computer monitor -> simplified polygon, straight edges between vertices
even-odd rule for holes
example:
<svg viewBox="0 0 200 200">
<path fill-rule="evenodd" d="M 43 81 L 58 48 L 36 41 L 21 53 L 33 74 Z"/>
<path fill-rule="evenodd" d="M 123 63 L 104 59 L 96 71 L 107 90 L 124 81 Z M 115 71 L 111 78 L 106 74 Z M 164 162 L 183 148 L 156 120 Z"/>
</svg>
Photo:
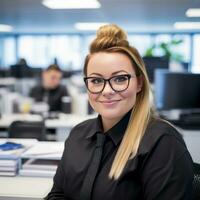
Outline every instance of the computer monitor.
<svg viewBox="0 0 200 200">
<path fill-rule="evenodd" d="M 155 77 L 154 91 L 155 93 L 155 100 L 156 108 L 159 110 L 170 110 L 174 109 L 187 110 L 200 110 L 200 74 L 197 74 L 185 72 L 170 72 L 166 70 L 156 70 Z"/>
<path fill-rule="evenodd" d="M 169 67 L 169 59 L 166 57 L 143 57 L 143 60 L 145 64 L 148 76 L 151 83 L 154 83 L 154 78 L 155 70 L 158 69 L 168 69 Z"/>
<path fill-rule="evenodd" d="M 26 65 L 14 64 L 16 65 L 11 65 L 10 68 L 11 76 L 16 78 L 20 78 L 29 77 L 30 70 L 29 67 L 25 66 Z"/>
<path fill-rule="evenodd" d="M 9 73 L 9 70 L 5 68 L 0 68 L 0 78 L 3 78 L 8 77 Z"/>
</svg>

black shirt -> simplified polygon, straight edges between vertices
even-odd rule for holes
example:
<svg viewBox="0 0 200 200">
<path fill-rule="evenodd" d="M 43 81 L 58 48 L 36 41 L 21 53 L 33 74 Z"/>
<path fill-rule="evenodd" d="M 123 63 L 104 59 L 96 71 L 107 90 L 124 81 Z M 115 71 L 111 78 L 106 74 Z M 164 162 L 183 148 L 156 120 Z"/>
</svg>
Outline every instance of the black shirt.
<svg viewBox="0 0 200 200">
<path fill-rule="evenodd" d="M 110 180 L 108 176 L 110 169 L 128 123 L 130 113 L 128 113 L 116 125 L 106 132 L 106 140 L 104 146 L 102 158 L 98 173 L 95 180 L 92 196 L 92 200 L 178 200 L 188 200 L 192 199 L 192 183 L 193 179 L 192 160 L 181 136 L 169 123 L 158 119 L 153 121 L 149 124 L 144 136 L 140 144 L 138 152 L 134 158 L 128 161 L 122 174 L 118 180 Z M 72 130 L 70 135 L 65 144 L 65 149 L 61 161 L 54 178 L 54 184 L 52 189 L 47 198 L 49 200 L 80 200 L 80 190 L 94 151 L 97 133 L 102 132 L 101 117 L 88 120 L 78 125 Z"/>
<path fill-rule="evenodd" d="M 40 85 L 33 87 L 29 95 L 37 102 L 47 102 L 49 106 L 49 111 L 62 111 L 62 101 L 61 101 L 63 96 L 68 96 L 68 92 L 65 86 L 61 85 L 54 89 L 46 89 Z"/>
</svg>

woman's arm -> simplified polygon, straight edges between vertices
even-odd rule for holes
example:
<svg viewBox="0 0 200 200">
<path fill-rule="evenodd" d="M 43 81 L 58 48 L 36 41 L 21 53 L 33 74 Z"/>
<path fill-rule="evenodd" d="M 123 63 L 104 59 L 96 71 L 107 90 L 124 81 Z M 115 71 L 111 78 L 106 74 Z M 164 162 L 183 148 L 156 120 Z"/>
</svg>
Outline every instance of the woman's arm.
<svg viewBox="0 0 200 200">
<path fill-rule="evenodd" d="M 51 190 L 48 195 L 43 199 L 47 200 L 65 200 L 64 197 L 63 187 L 62 187 L 64 179 L 63 167 L 62 166 L 62 161 L 61 161 L 57 169 L 56 173 L 54 177 L 54 181 L 53 186 Z"/>
<path fill-rule="evenodd" d="M 53 186 L 51 190 L 48 195 L 43 199 L 48 200 L 67 200 L 64 196 L 64 189 L 63 189 L 65 177 L 64 169 L 65 167 L 63 163 L 64 163 L 65 154 L 66 150 L 67 140 L 65 142 L 65 148 L 61 159 L 55 174 L 53 182 Z"/>
<path fill-rule="evenodd" d="M 168 135 L 164 135 L 158 142 L 145 162 L 142 174 L 143 195 L 145 200 L 193 200 L 193 190 L 192 186 L 193 176 L 193 171 L 192 160 L 187 150 L 184 145 L 178 140 L 174 137 Z"/>
</svg>

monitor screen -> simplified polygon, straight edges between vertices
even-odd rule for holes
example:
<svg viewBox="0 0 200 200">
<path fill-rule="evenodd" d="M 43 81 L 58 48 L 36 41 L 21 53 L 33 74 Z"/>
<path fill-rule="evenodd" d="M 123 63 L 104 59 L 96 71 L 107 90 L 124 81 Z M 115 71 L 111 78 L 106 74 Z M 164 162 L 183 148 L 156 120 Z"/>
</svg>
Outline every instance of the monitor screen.
<svg viewBox="0 0 200 200">
<path fill-rule="evenodd" d="M 158 69 L 168 69 L 169 67 L 169 59 L 165 57 L 143 57 L 143 60 L 145 64 L 148 76 L 151 83 L 154 83 L 154 78 L 155 70 Z"/>
<path fill-rule="evenodd" d="M 200 74 L 196 74 L 184 72 L 170 72 L 166 70 L 156 70 L 155 77 L 154 91 L 155 93 L 155 100 L 156 108 L 159 110 L 184 109 L 200 109 Z"/>
</svg>

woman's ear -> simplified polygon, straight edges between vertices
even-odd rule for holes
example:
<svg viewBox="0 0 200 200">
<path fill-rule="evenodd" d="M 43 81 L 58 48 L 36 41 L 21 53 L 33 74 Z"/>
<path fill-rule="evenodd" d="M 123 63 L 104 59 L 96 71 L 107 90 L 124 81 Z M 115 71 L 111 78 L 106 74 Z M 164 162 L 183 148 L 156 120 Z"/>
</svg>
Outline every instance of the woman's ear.
<svg viewBox="0 0 200 200">
<path fill-rule="evenodd" d="M 141 90 L 143 85 L 143 75 L 142 77 L 141 75 L 137 77 L 137 92 L 138 94 Z"/>
</svg>

